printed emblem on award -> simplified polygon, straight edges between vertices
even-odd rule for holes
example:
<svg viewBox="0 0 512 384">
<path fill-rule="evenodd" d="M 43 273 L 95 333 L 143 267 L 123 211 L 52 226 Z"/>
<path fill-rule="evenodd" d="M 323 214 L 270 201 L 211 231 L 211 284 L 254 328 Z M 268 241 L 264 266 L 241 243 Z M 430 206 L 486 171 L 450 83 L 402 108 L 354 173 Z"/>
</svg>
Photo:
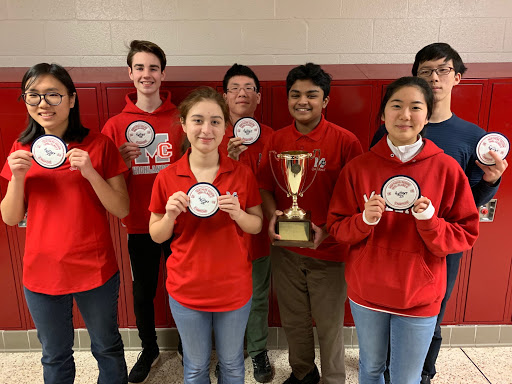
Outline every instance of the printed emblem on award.
<svg viewBox="0 0 512 384">
<path fill-rule="evenodd" d="M 479 141 L 476 147 L 476 152 L 478 159 L 482 164 L 487 165 L 495 165 L 495 161 L 490 154 L 491 150 L 492 151 L 498 154 L 501 159 L 503 159 L 508 155 L 510 147 L 510 143 L 506 136 L 500 133 L 496 132 L 492 132 L 483 136 Z"/>
<path fill-rule="evenodd" d="M 187 193 L 190 199 L 188 208 L 192 214 L 200 218 L 207 218 L 213 216 L 219 209 L 218 199 L 220 195 L 220 193 L 216 187 L 209 183 L 200 182 L 192 186 Z"/>
<path fill-rule="evenodd" d="M 125 135 L 128 142 L 137 144 L 139 148 L 144 148 L 152 144 L 155 138 L 155 132 L 152 126 L 148 123 L 144 121 L 140 120 L 132 122 L 127 128 Z"/>
<path fill-rule="evenodd" d="M 34 141 L 31 147 L 31 152 L 32 152 L 34 161 L 42 167 L 52 169 L 57 168 L 63 164 L 66 160 L 67 147 L 64 141 L 58 137 L 53 135 L 42 135 Z"/>
<path fill-rule="evenodd" d="M 397 210 L 403 210 L 410 209 L 421 195 L 420 188 L 417 182 L 411 177 L 402 175 L 398 175 L 388 179 L 384 184 L 381 191 L 381 195 L 384 199 L 387 206 L 392 209 Z"/>
<path fill-rule="evenodd" d="M 238 120 L 235 124 L 233 128 L 233 133 L 234 137 L 239 137 L 243 139 L 243 145 L 249 145 L 255 143 L 259 138 L 261 134 L 261 128 L 259 124 L 255 119 L 249 117 L 245 117 Z"/>
<path fill-rule="evenodd" d="M 287 197 L 292 197 L 292 206 L 288 209 L 284 211 L 284 215 L 277 217 L 276 228 L 276 234 L 280 235 L 281 239 L 273 241 L 273 245 L 311 248 L 314 246 L 313 232 L 311 220 L 311 212 L 304 210 L 297 205 L 297 197 L 302 197 L 304 193 L 312 184 L 318 171 L 318 167 L 315 168 L 315 172 L 309 184 L 305 188 L 306 182 L 307 170 L 310 168 L 312 159 L 320 157 L 320 149 L 315 149 L 312 154 L 304 151 L 288 151 L 277 154 L 274 150 L 269 152 L 271 170 L 277 184 L 287 195 Z M 285 183 L 285 188 L 280 184 L 274 170 L 273 162 L 273 158 L 278 161 Z"/>
</svg>

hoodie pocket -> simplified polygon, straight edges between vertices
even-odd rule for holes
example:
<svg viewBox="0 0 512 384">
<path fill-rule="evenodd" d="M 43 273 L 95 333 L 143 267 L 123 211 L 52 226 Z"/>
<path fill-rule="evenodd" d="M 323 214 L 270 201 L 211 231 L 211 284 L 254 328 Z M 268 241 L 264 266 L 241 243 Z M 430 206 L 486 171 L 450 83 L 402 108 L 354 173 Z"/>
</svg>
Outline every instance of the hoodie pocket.
<svg viewBox="0 0 512 384">
<path fill-rule="evenodd" d="M 422 249 L 417 252 L 408 252 L 382 248 L 368 243 L 361 252 L 360 256 L 347 266 L 347 282 L 359 297 L 370 303 L 392 309 L 408 309 L 433 303 L 439 296 L 436 287 L 436 278 L 425 263 Z"/>
</svg>

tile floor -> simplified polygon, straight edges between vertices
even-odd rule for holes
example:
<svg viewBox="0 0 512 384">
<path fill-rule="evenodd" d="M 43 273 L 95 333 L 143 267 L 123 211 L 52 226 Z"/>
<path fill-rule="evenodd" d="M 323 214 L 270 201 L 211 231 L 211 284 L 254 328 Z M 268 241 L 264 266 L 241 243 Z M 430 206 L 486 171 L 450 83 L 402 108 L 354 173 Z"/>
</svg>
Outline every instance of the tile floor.
<svg viewBox="0 0 512 384">
<path fill-rule="evenodd" d="M 442 348 L 438 361 L 438 373 L 432 384 L 512 384 L 512 347 L 495 347 L 493 348 Z M 0 361 L 0 384 L 29 384 L 42 383 L 42 369 L 40 363 L 40 352 L 28 353 L 2 353 Z M 182 368 L 176 353 L 172 351 L 162 351 L 161 360 L 153 370 L 150 377 L 146 384 L 161 384 L 182 383 Z M 95 361 L 90 352 L 75 352 L 75 359 L 77 367 L 76 384 L 91 384 L 96 382 L 97 376 L 97 369 Z M 268 354 L 277 372 L 272 383 L 282 383 L 290 374 L 286 350 L 272 350 Z M 354 348 L 346 349 L 347 384 L 357 384 L 358 349 Z M 137 359 L 138 351 L 126 351 L 127 366 L 131 368 Z M 252 377 L 252 368 L 250 359 L 246 359 L 246 383 L 256 383 Z M 212 383 L 216 383 L 213 374 L 214 363 L 212 363 Z M 215 355 L 211 358 L 215 363 Z M 317 363 L 320 368 L 319 362 L 317 356 Z"/>
</svg>

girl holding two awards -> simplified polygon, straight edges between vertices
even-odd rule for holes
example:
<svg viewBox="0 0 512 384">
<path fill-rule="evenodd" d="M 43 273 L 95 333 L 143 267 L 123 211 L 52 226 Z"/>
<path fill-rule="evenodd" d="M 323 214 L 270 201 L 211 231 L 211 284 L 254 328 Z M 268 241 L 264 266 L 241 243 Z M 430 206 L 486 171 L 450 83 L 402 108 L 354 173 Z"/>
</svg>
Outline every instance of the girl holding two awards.
<svg viewBox="0 0 512 384">
<path fill-rule="evenodd" d="M 243 347 L 245 330 L 250 310 L 252 293 L 251 266 L 243 233 L 257 234 L 261 230 L 262 222 L 261 200 L 256 180 L 250 168 L 219 153 L 218 148 L 222 141 L 229 118 L 228 108 L 221 95 L 214 88 L 202 87 L 192 92 L 178 107 L 182 126 L 191 146 L 182 158 L 159 173 L 154 183 L 150 207 L 150 235 L 155 242 L 161 243 L 174 236 L 171 242 L 172 253 L 167 262 L 167 287 L 171 311 L 182 339 L 183 346 L 184 382 L 206 384 L 210 382 L 209 373 L 212 327 L 215 334 L 215 344 L 220 366 L 219 382 L 244 384 L 244 360 Z"/>
<path fill-rule="evenodd" d="M 329 209 L 328 228 L 337 241 L 351 245 L 345 271 L 351 308 L 356 328 L 360 347 L 359 383 L 384 383 L 388 343 L 391 349 L 390 368 L 391 382 L 413 384 L 420 382 L 423 363 L 429 347 L 446 284 L 446 255 L 470 249 L 478 237 L 478 215 L 467 178 L 457 162 L 431 142 L 420 135 L 432 112 L 433 96 L 431 89 L 424 80 L 416 77 L 404 77 L 388 85 L 379 113 L 385 124 L 388 134 L 368 152 L 356 158 L 343 168 L 335 188 Z"/>
<path fill-rule="evenodd" d="M 35 324 L 43 353 L 42 360 L 45 383 L 73 383 L 75 375 L 73 355 L 74 332 L 72 318 L 73 298 L 77 303 L 91 338 L 91 351 L 98 362 L 99 370 L 98 384 L 127 383 L 127 373 L 122 340 L 118 330 L 117 309 L 120 279 L 106 211 L 122 219 L 129 212 L 129 199 L 122 173 L 127 169 L 115 145 L 103 135 L 89 131 L 80 122 L 78 95 L 71 78 L 65 69 L 58 65 L 42 63 L 34 66 L 26 72 L 21 83 L 22 97 L 25 102 L 29 116 L 28 126 L 13 145 L 1 175 L 9 181 L 6 194 L 1 203 L 2 220 L 9 225 L 15 225 L 22 220 L 27 211 L 27 227 L 23 268 L 23 282 L 26 301 Z"/>
</svg>

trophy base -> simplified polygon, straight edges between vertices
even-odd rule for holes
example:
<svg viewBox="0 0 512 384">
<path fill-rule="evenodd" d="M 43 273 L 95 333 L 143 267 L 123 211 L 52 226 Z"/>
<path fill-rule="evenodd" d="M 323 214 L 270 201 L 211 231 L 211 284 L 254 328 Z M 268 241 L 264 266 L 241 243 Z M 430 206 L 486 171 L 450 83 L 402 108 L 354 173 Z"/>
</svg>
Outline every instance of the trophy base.
<svg viewBox="0 0 512 384">
<path fill-rule="evenodd" d="M 284 215 L 277 217 L 275 232 L 281 236 L 281 240 L 275 240 L 272 244 L 276 246 L 293 247 L 311 248 L 314 246 L 313 237 L 313 232 L 311 222 L 311 212 L 307 211 L 304 218 L 288 218 Z"/>
</svg>

